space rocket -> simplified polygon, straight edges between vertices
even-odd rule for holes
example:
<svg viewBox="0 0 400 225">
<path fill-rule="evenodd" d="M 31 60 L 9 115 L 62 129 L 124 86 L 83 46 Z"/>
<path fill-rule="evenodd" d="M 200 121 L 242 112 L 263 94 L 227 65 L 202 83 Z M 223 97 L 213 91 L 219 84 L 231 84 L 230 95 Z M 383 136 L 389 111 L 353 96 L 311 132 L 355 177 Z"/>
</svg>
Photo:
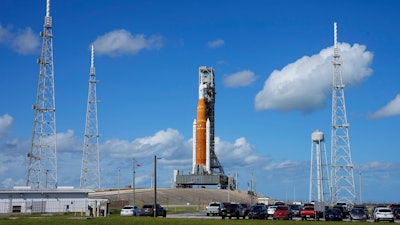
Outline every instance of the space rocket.
<svg viewBox="0 0 400 225">
<path fill-rule="evenodd" d="M 206 104 L 204 98 L 204 93 L 205 85 L 199 83 L 199 96 L 197 108 L 197 122 L 195 118 L 193 125 L 193 163 L 192 174 L 198 174 L 196 175 L 206 174 L 210 173 L 210 121 L 206 116 Z"/>
</svg>

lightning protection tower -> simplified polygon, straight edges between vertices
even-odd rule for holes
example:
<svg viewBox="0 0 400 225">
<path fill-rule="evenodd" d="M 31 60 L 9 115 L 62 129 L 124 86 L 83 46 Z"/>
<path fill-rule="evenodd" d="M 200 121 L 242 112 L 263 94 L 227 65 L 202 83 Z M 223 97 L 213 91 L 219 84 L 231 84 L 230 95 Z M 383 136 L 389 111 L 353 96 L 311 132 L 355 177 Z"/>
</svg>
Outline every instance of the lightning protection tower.
<svg viewBox="0 0 400 225">
<path fill-rule="evenodd" d="M 215 128 L 214 123 L 215 119 L 214 115 L 215 99 L 215 92 L 214 69 L 210 67 L 202 66 L 199 69 L 199 85 L 204 85 L 204 99 L 206 107 L 206 116 L 210 121 L 210 169 L 213 174 L 225 174 L 223 168 L 218 159 L 215 153 Z"/>
<path fill-rule="evenodd" d="M 341 69 L 341 62 L 339 50 L 337 42 L 337 25 L 335 21 L 334 26 L 334 46 L 333 65 L 334 67 L 332 93 L 332 124 L 331 155 L 331 202 L 334 203 L 341 202 L 353 205 L 356 201 L 355 185 L 354 180 L 354 167 L 352 159 L 350 144 L 349 131 L 348 132 L 349 125 L 346 114 L 346 109 L 344 91 L 345 86 L 343 83 Z"/>
<path fill-rule="evenodd" d="M 32 137 L 30 151 L 27 155 L 28 159 L 28 164 L 26 185 L 35 188 L 57 188 L 57 162 L 56 139 L 56 111 L 55 102 L 54 79 L 53 52 L 53 47 L 52 40 L 53 36 L 52 31 L 52 18 L 50 15 L 50 0 L 47 0 L 46 9 L 46 13 L 43 32 L 40 33 L 42 40 L 41 58 L 38 61 L 40 67 L 36 99 L 36 104 L 33 106 L 34 114 Z"/>
<path fill-rule="evenodd" d="M 324 140 L 324 136 L 323 132 L 317 130 L 312 133 L 311 163 L 310 168 L 310 183 L 309 198 L 309 202 L 313 201 L 324 202 L 329 199 L 329 176 L 328 163 L 326 153 L 326 149 Z"/>
<path fill-rule="evenodd" d="M 88 94 L 88 98 L 86 118 L 86 122 L 84 138 L 84 144 L 82 160 L 82 165 L 80 181 L 80 188 L 87 188 L 100 189 L 100 173 L 99 154 L 98 137 L 99 139 L 98 128 L 97 108 L 96 87 L 96 83 L 97 83 L 94 64 L 94 47 L 92 44 L 91 49 L 91 61 L 90 74 Z"/>
</svg>

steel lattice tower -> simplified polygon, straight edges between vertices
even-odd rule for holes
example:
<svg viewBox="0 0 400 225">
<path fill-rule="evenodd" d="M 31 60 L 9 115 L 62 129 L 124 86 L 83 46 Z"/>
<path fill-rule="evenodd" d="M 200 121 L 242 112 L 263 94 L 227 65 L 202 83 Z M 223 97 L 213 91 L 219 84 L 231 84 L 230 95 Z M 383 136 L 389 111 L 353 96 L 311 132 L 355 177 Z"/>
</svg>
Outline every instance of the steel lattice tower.
<svg viewBox="0 0 400 225">
<path fill-rule="evenodd" d="M 331 151 L 331 203 L 343 202 L 353 205 L 356 201 L 355 185 L 354 180 L 354 166 L 352 162 L 352 158 L 350 145 L 349 130 L 348 132 L 349 125 L 347 120 L 344 90 L 345 86 L 343 83 L 341 69 L 341 62 L 339 50 L 337 43 L 337 26 L 334 22 L 334 49 L 333 62 L 334 68 L 332 92 L 332 128 Z"/>
<path fill-rule="evenodd" d="M 50 0 L 47 0 L 46 9 L 46 13 L 43 32 L 41 32 L 42 42 L 41 58 L 38 61 L 40 68 L 36 99 L 36 105 L 33 106 L 34 114 L 34 121 L 30 151 L 27 155 L 28 159 L 28 165 L 26 185 L 35 188 L 57 188 L 57 162 L 56 139 L 56 115 L 54 83 L 53 49 L 52 38 L 53 38 L 52 29 L 52 18 L 50 15 Z"/>
<path fill-rule="evenodd" d="M 91 61 L 90 74 L 88 94 L 88 98 L 86 120 L 85 132 L 84 137 L 84 144 L 82 160 L 82 165 L 80 181 L 80 188 L 89 188 L 100 189 L 100 174 L 99 153 L 99 149 L 98 140 L 99 136 L 98 131 L 97 105 L 96 88 L 96 83 L 97 83 L 94 64 L 94 47 L 92 44 L 91 49 Z"/>
<path fill-rule="evenodd" d="M 224 170 L 217 157 L 215 153 L 215 128 L 214 124 L 215 119 L 214 115 L 215 99 L 215 88 L 214 73 L 214 69 L 210 67 L 203 66 L 199 68 L 199 85 L 205 85 L 204 94 L 204 98 L 206 106 L 206 116 L 210 121 L 210 160 L 210 169 L 213 174 L 224 174 Z"/>
</svg>

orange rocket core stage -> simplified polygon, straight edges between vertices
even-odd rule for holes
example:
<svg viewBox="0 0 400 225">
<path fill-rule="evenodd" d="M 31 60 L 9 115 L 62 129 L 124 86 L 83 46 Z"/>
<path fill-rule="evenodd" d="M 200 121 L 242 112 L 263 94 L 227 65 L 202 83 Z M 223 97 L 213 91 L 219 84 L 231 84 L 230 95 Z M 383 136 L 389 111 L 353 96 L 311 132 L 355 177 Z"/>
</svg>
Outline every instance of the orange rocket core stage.
<svg viewBox="0 0 400 225">
<path fill-rule="evenodd" d="M 196 137 L 196 164 L 199 165 L 206 165 L 206 107 L 204 99 L 199 99 L 197 109 L 197 116 Z"/>
</svg>

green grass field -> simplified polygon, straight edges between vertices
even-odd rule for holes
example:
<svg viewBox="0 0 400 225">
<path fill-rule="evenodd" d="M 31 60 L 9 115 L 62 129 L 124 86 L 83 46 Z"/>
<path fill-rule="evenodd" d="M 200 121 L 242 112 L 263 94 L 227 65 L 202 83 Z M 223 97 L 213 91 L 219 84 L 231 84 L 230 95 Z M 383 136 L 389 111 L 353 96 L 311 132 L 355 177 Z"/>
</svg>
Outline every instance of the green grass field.
<svg viewBox="0 0 400 225">
<path fill-rule="evenodd" d="M 287 221 L 259 220 L 242 220 L 228 219 L 224 220 L 218 219 L 187 219 L 167 218 L 157 217 L 159 218 L 143 217 L 121 217 L 115 214 L 108 217 L 84 219 L 81 217 L 75 217 L 70 215 L 54 216 L 36 216 L 32 215 L 28 216 L 15 215 L 9 216 L 4 215 L 0 217 L 0 224 L 3 225 L 216 225 L 214 224 L 223 225 L 263 225 L 267 224 L 272 225 L 290 225 L 295 224 L 300 225 L 304 225 L 320 223 L 333 223 L 336 225 L 340 225 L 349 224 L 349 222 L 335 222 L 313 221 L 299 221 L 291 220 Z M 351 225 L 361 225 L 366 223 L 358 222 L 352 222 Z"/>
</svg>

